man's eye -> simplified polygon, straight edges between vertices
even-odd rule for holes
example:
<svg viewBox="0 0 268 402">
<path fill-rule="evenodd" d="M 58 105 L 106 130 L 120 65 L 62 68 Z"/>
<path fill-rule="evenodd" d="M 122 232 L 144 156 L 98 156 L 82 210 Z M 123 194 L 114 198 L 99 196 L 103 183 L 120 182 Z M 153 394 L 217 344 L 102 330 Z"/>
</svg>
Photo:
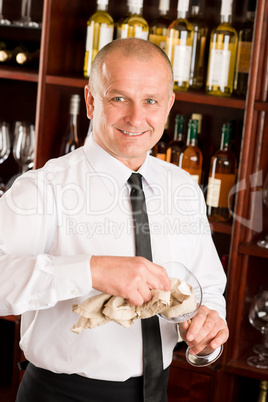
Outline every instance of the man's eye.
<svg viewBox="0 0 268 402">
<path fill-rule="evenodd" d="M 156 101 L 152 99 L 148 99 L 147 98 L 146 103 L 151 104 L 155 104 L 156 102 Z"/>
<path fill-rule="evenodd" d="M 117 96 L 113 98 L 114 101 L 119 102 L 123 102 L 124 100 L 124 98 L 119 96 Z"/>
</svg>

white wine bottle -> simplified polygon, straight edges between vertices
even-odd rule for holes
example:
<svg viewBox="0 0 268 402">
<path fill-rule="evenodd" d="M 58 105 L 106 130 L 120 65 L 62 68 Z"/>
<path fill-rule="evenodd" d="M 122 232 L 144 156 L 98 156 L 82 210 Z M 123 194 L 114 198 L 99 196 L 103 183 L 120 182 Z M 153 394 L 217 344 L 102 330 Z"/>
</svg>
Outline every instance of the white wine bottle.
<svg viewBox="0 0 268 402">
<path fill-rule="evenodd" d="M 108 43 L 113 40 L 114 26 L 114 22 L 112 16 L 108 12 L 108 4 L 109 0 L 97 0 L 97 10 L 89 19 L 87 23 L 87 27 L 86 48 L 84 62 L 84 75 L 87 79 L 90 76 L 91 66 L 93 60 L 100 49 Z"/>
<path fill-rule="evenodd" d="M 247 16 L 246 20 L 240 29 L 238 33 L 238 44 L 236 66 L 235 70 L 234 87 L 234 91 L 236 95 L 242 96 L 246 96 L 247 88 L 248 77 L 250 65 L 251 54 L 254 22 L 255 16 L 256 0 L 249 0 L 247 10 Z"/>
<path fill-rule="evenodd" d="M 168 28 L 172 22 L 168 15 L 170 3 L 170 0 L 159 0 L 159 15 L 157 19 L 152 22 L 149 29 L 149 41 L 155 44 L 160 47 L 160 48 L 166 52 L 166 45 L 168 32 Z"/>
<path fill-rule="evenodd" d="M 0 50 L 0 62 L 3 63 L 11 62 L 16 60 L 16 57 L 18 53 L 22 52 L 26 52 L 28 51 L 25 47 L 21 46 L 17 46 L 17 47 L 11 50 L 5 48 Z"/>
<path fill-rule="evenodd" d="M 236 174 L 236 158 L 231 148 L 231 123 L 225 123 L 222 128 L 222 132 L 220 149 L 215 153 L 211 160 L 208 185 L 207 197 L 206 201 L 207 205 L 207 214 L 211 220 L 224 222 L 230 220 L 231 216 L 231 212 L 232 200 L 229 200 L 229 193 L 231 189 L 235 184 Z"/>
<path fill-rule="evenodd" d="M 143 0 L 129 0 L 128 4 L 129 10 L 129 14 L 123 22 L 118 28 L 118 38 L 126 38 L 133 37 L 148 40 L 149 32 L 149 26 L 147 22 L 142 15 L 143 7 Z"/>
<path fill-rule="evenodd" d="M 205 52 L 208 30 L 207 26 L 206 26 L 200 12 L 200 0 L 192 0 L 192 5 L 191 14 L 188 20 L 192 25 L 194 30 L 193 41 L 191 62 L 189 84 L 190 88 L 195 89 L 199 89 L 203 87 L 205 83 Z"/>
<path fill-rule="evenodd" d="M 115 23 L 116 35 L 116 39 L 124 38 L 123 37 L 122 29 L 123 25 L 123 24 L 126 19 L 131 16 L 132 12 L 131 11 L 132 7 L 131 6 L 131 0 L 127 0 L 127 13 L 123 16 Z"/>
<path fill-rule="evenodd" d="M 189 0 L 178 0 L 177 19 L 171 23 L 167 40 L 167 53 L 173 67 L 174 77 L 174 90 L 187 91 L 189 87 L 190 70 L 193 39 L 193 28 L 186 18 L 189 6 Z"/>
<path fill-rule="evenodd" d="M 67 128 L 61 144 L 60 151 L 60 155 L 64 155 L 76 149 L 82 145 L 78 127 L 78 117 L 80 110 L 80 99 L 81 101 L 80 95 L 76 94 L 71 96 L 69 111 L 69 120 Z"/>
<path fill-rule="evenodd" d="M 235 28 L 231 25 L 232 7 L 232 0 L 222 0 L 221 9 L 221 22 L 219 26 L 211 32 L 208 69 L 206 87 L 207 93 L 218 96 L 230 96 L 233 91 L 233 87 L 238 37 Z"/>
</svg>

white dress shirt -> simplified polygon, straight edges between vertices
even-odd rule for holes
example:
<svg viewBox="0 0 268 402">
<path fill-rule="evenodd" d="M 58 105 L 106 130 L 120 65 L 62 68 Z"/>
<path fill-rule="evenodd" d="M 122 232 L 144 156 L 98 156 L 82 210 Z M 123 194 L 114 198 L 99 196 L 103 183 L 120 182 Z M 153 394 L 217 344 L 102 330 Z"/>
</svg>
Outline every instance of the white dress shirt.
<svg viewBox="0 0 268 402">
<path fill-rule="evenodd" d="M 97 293 L 92 287 L 90 261 L 91 255 L 135 256 L 134 228 L 127 181 L 132 171 L 100 147 L 90 135 L 83 147 L 63 157 L 49 161 L 42 169 L 28 172 L 17 180 L 12 187 L 0 200 L 0 315 L 22 314 L 20 345 L 27 359 L 37 366 L 59 373 L 75 373 L 91 378 L 118 381 L 123 381 L 132 376 L 142 375 L 142 345 L 141 324 L 139 319 L 128 329 L 112 322 L 96 328 L 84 330 L 79 336 L 70 330 L 80 316 L 72 312 L 72 305 L 80 302 Z M 169 261 L 179 261 L 195 273 L 203 289 L 203 304 L 219 312 L 221 317 L 225 318 L 225 301 L 222 295 L 226 284 L 226 278 L 212 240 L 206 214 L 206 206 L 200 189 L 188 173 L 173 165 L 147 155 L 146 160 L 139 170 L 142 175 L 150 225 L 153 261 L 160 265 Z M 176 326 L 160 319 L 164 365 L 165 369 L 172 361 L 172 352 L 177 340 Z M 169 276 L 176 276 L 176 272 L 168 272 Z"/>
</svg>

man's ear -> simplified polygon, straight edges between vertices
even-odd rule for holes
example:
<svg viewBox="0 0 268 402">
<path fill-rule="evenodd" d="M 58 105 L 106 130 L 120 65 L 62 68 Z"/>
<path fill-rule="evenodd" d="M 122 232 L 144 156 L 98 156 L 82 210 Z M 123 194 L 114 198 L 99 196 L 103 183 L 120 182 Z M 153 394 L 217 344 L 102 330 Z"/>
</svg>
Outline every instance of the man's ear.
<svg viewBox="0 0 268 402">
<path fill-rule="evenodd" d="M 88 85 L 86 85 L 84 93 L 85 93 L 85 99 L 87 112 L 87 116 L 90 121 L 93 117 L 94 105 L 94 98 L 92 94 Z"/>
</svg>

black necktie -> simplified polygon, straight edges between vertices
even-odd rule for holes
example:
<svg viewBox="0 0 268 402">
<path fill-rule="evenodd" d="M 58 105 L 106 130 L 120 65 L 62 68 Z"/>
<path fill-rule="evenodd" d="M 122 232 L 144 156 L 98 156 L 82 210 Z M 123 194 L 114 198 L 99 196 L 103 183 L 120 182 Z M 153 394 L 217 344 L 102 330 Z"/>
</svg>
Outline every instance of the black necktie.
<svg viewBox="0 0 268 402">
<path fill-rule="evenodd" d="M 157 316 L 146 319 L 142 319 L 143 355 L 144 375 L 144 402 L 162 402 L 166 400 L 164 382 L 163 370 L 162 347 L 159 320 Z M 144 193 L 142 187 L 141 175 L 137 173 L 133 173 L 128 181 L 131 187 L 131 191 L 130 195 L 133 213 L 133 218 L 135 227 L 136 253 L 137 256 L 142 256 L 152 261 L 151 245 L 150 240 L 150 233 L 147 213 Z"/>
</svg>

